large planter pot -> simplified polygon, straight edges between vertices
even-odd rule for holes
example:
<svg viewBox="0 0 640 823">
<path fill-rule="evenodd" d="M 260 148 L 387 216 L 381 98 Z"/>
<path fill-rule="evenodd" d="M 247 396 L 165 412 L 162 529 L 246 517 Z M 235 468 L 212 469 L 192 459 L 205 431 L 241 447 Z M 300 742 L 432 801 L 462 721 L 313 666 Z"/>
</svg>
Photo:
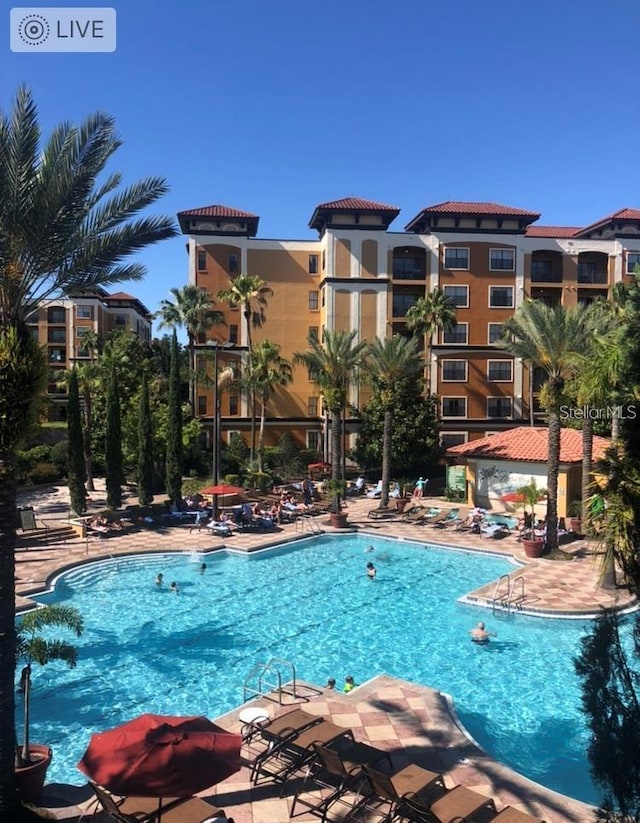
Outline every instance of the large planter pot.
<svg viewBox="0 0 640 823">
<path fill-rule="evenodd" d="M 342 513 L 330 512 L 330 522 L 332 527 L 337 528 L 346 528 L 348 515 L 346 513 Z"/>
<path fill-rule="evenodd" d="M 397 498 L 396 503 L 397 512 L 402 513 L 410 502 L 410 498 Z"/>
<path fill-rule="evenodd" d="M 570 525 L 571 531 L 580 536 L 583 534 L 582 529 L 582 522 L 580 518 L 576 517 L 572 517 L 570 520 Z"/>
<path fill-rule="evenodd" d="M 532 558 L 537 558 L 541 557 L 544 551 L 544 540 L 541 538 L 523 538 L 522 541 L 523 546 L 526 556 Z"/>
<path fill-rule="evenodd" d="M 32 762 L 30 764 L 15 768 L 16 780 L 20 801 L 35 803 L 39 800 L 45 783 L 47 771 L 52 759 L 52 750 L 48 746 L 37 744 L 30 744 L 29 751 Z"/>
</svg>

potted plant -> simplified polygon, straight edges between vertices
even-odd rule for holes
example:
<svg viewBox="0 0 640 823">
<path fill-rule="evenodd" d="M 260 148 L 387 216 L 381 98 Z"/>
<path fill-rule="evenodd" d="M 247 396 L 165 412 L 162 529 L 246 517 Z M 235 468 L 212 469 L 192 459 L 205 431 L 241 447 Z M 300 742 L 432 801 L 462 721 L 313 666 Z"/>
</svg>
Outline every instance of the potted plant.
<svg viewBox="0 0 640 823">
<path fill-rule="evenodd" d="M 331 498 L 331 502 L 329 506 L 330 520 L 332 526 L 336 528 L 345 528 L 347 524 L 347 513 L 342 511 L 342 500 L 346 495 L 346 481 L 339 479 L 330 479 L 327 484 L 328 491 Z"/>
<path fill-rule="evenodd" d="M 528 557 L 535 558 L 541 557 L 544 551 L 545 542 L 543 537 L 536 536 L 534 527 L 535 523 L 535 506 L 547 493 L 546 489 L 542 489 L 538 488 L 536 482 L 532 479 L 530 483 L 523 486 L 517 490 L 517 494 L 521 495 L 524 506 L 525 525 L 527 521 L 527 506 L 531 508 L 530 519 L 530 524 L 528 528 L 526 526 L 522 536 L 522 542 L 525 553 Z"/>
<path fill-rule="evenodd" d="M 582 504 L 580 500 L 575 500 L 571 502 L 568 511 L 568 515 L 570 519 L 570 525 L 571 531 L 578 535 L 582 535 L 582 521 L 581 517 L 582 513 Z"/>
<path fill-rule="evenodd" d="M 66 629 L 80 636 L 83 630 L 83 620 L 79 612 L 73 607 L 58 605 L 50 605 L 27 613 L 22 618 L 17 630 L 17 659 L 25 663 L 21 673 L 20 686 L 23 697 L 23 735 L 22 744 L 16 746 L 16 779 L 21 800 L 28 802 L 36 802 L 41 794 L 52 755 L 51 749 L 44 745 L 30 743 L 30 700 L 32 667 L 34 663 L 44 665 L 55 660 L 62 660 L 71 667 L 75 666 L 77 658 L 77 648 L 66 641 L 43 636 L 43 630 L 49 627 L 58 627 Z"/>
</svg>

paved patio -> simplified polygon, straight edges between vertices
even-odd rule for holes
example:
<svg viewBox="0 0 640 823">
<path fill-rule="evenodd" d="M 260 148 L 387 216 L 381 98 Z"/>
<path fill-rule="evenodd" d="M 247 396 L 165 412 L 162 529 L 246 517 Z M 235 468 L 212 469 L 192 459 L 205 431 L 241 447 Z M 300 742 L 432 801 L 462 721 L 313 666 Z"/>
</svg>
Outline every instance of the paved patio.
<svg viewBox="0 0 640 823">
<path fill-rule="evenodd" d="M 518 775 L 480 751 L 460 730 L 445 698 L 438 692 L 381 674 L 349 695 L 323 690 L 312 684 L 301 685 L 287 702 L 303 702 L 306 709 L 354 730 L 356 738 L 392 752 L 395 766 L 401 766 L 410 760 L 445 774 L 448 787 L 460 783 L 495 798 L 499 809 L 508 803 L 545 819 L 549 823 L 580 823 L 593 820 L 591 810 L 583 804 L 550 792 Z M 453 546 L 472 551 L 489 551 L 512 556 L 518 563 L 510 577 L 522 577 L 524 596 L 519 604 L 525 609 L 564 616 L 591 613 L 603 606 L 629 607 L 633 602 L 624 589 L 608 593 L 598 588 L 598 558 L 587 541 L 577 541 L 564 547 L 572 557 L 571 561 L 528 560 L 514 536 L 496 540 L 448 529 L 414 525 L 395 520 L 371 520 L 367 515 L 377 502 L 363 498 L 348 501 L 349 523 L 362 533 Z M 332 532 L 327 516 L 319 516 L 310 523 L 287 524 L 275 533 L 239 533 L 228 539 L 174 525 L 116 534 L 104 540 L 78 539 L 57 545 L 17 552 L 17 609 L 30 606 L 29 595 L 42 590 L 56 572 L 71 565 L 126 553 L 179 550 L 205 552 L 226 548 L 247 551 L 308 535 L 319 527 L 326 532 Z M 287 823 L 291 797 L 279 797 L 279 788 L 268 784 L 251 787 L 248 768 L 203 795 L 226 810 L 236 823 Z M 87 789 L 49 785 L 44 803 L 58 819 L 77 820 L 86 813 Z M 493 583 L 467 595 L 480 606 L 491 607 L 497 586 Z M 238 711 L 246 705 L 216 721 L 229 730 L 239 730 Z M 282 708 L 262 697 L 257 704 L 268 706 L 271 715 Z M 424 499 L 424 504 L 444 505 L 438 500 Z"/>
</svg>

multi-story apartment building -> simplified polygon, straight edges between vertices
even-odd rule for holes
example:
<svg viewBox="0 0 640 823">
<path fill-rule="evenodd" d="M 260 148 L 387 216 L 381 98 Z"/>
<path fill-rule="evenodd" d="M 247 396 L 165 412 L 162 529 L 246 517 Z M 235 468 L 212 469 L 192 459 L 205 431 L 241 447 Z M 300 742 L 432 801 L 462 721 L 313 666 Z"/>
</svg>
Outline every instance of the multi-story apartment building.
<svg viewBox="0 0 640 823">
<path fill-rule="evenodd" d="M 110 294 L 101 288 L 66 299 L 52 299 L 35 310 L 27 320 L 32 333 L 46 349 L 49 368 L 47 392 L 48 403 L 46 413 L 49 421 L 65 420 L 67 403 L 66 387 L 60 383 L 59 373 L 71 367 L 73 363 L 88 359 L 91 353 L 83 346 L 83 338 L 90 330 L 103 340 L 113 330 L 129 330 L 145 342 L 151 342 L 151 313 L 138 299 L 122 292 Z"/>
<path fill-rule="evenodd" d="M 439 396 L 443 444 L 449 446 L 528 422 L 538 414 L 535 396 L 542 378 L 496 347 L 502 324 L 527 297 L 570 306 L 607 296 L 612 285 L 625 279 L 640 261 L 640 209 L 623 209 L 587 227 L 538 226 L 539 212 L 482 202 L 446 202 L 424 208 L 400 231 L 389 230 L 400 209 L 389 205 L 350 197 L 316 206 L 308 225 L 319 233 L 316 240 L 257 239 L 259 216 L 220 205 L 183 211 L 178 216 L 183 233 L 188 235 L 189 282 L 207 288 L 214 298 L 239 273 L 261 276 L 272 290 L 263 327 L 254 331 L 254 341 L 268 338 L 280 344 L 284 358 L 305 349 L 309 335 L 340 329 L 356 329 L 360 340 L 406 332 L 405 315 L 411 304 L 438 285 L 458 308 L 456 329 L 434 336 L 428 365 L 431 389 Z M 321 450 L 326 437 L 320 392 L 301 367 L 295 369 L 293 385 L 275 392 L 268 421 L 268 442 L 275 442 L 282 432 L 291 430 L 302 444 Z M 233 395 L 222 398 L 223 433 L 248 430 L 247 401 Z M 247 347 L 242 312 L 218 305 L 226 313 L 227 329 L 213 329 L 209 337 L 232 342 L 241 354 Z M 200 392 L 196 409 L 206 425 L 212 421 L 213 399 Z M 351 401 L 356 408 L 367 398 L 367 387 L 353 387 Z"/>
</svg>

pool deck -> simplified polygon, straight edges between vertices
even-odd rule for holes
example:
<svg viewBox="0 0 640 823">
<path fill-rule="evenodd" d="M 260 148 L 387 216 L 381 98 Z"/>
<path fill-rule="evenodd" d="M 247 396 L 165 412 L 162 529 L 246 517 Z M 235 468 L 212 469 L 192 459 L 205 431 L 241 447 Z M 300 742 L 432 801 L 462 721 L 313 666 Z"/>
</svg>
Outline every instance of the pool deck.
<svg viewBox="0 0 640 823">
<path fill-rule="evenodd" d="M 499 809 L 508 803 L 552 823 L 585 823 L 594 819 L 591 808 L 532 783 L 482 752 L 461 730 L 445 697 L 434 690 L 381 674 L 348 695 L 316 688 L 313 684 L 299 685 L 296 697 L 287 698 L 289 702 L 304 702 L 304 708 L 354 730 L 356 738 L 392 752 L 397 768 L 410 760 L 446 774 L 447 787 L 458 783 L 493 797 Z M 529 560 L 514 536 L 497 540 L 452 530 L 409 524 L 398 520 L 371 520 L 367 513 L 378 505 L 374 499 L 351 499 L 348 505 L 349 523 L 364 535 L 391 537 L 511 556 L 517 561 L 510 578 L 522 577 L 524 581 L 513 586 L 518 596 L 512 607 L 562 617 L 585 615 L 605 606 L 632 607 L 633 601 L 625 590 L 607 592 L 598 588 L 598 558 L 588 541 L 577 541 L 563 547 L 573 558 L 569 561 Z M 225 539 L 179 526 L 167 526 L 129 533 L 124 531 L 104 539 L 75 539 L 63 544 L 17 551 L 17 610 L 33 604 L 28 595 L 45 589 L 48 581 L 61 569 L 100 558 L 138 552 L 196 551 L 205 552 L 223 548 L 250 551 L 310 534 L 310 525 L 287 524 L 274 533 L 240 533 Z M 290 796 L 279 797 L 280 787 L 265 783 L 252 788 L 246 766 L 238 774 L 203 795 L 224 808 L 236 823 L 285 823 L 289 818 Z M 87 788 L 49 785 L 42 803 L 57 819 L 78 820 L 86 812 Z M 491 609 L 496 587 L 496 581 L 468 595 L 470 602 Z M 238 712 L 248 704 L 216 720 L 228 730 L 239 730 Z M 321 515 L 312 521 L 327 533 L 332 533 L 327 517 Z M 275 702 L 260 697 L 258 704 L 268 706 L 271 714 L 280 709 Z M 424 498 L 425 505 L 447 505 L 438 500 Z M 309 815 L 301 815 L 301 821 L 314 819 Z"/>
</svg>

